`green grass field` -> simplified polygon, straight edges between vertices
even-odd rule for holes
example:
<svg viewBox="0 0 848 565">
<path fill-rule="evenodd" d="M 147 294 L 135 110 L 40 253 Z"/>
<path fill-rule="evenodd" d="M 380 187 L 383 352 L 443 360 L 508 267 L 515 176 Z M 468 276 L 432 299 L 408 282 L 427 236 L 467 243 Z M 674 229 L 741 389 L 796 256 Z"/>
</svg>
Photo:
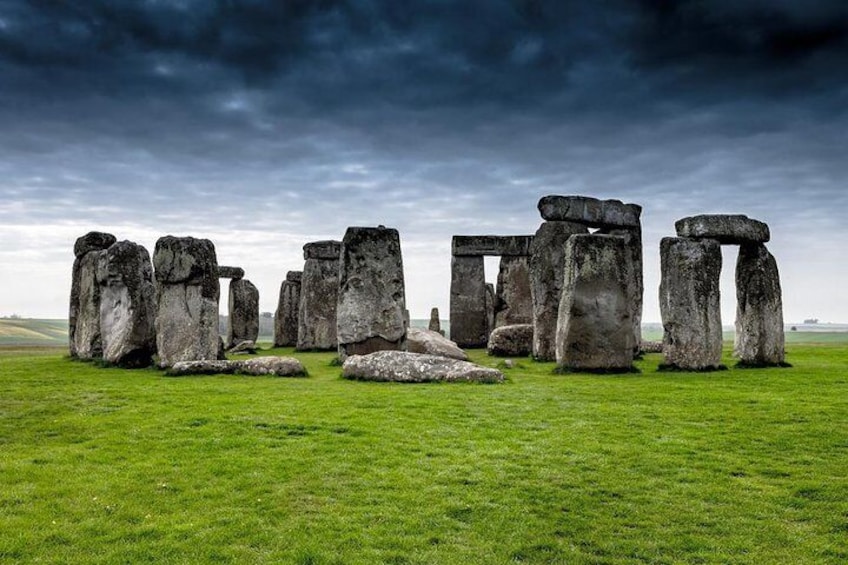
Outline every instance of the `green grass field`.
<svg viewBox="0 0 848 565">
<path fill-rule="evenodd" d="M 330 354 L 298 354 L 310 371 L 310 378 L 218 377 L 167 378 L 155 370 L 121 371 L 68 360 L 58 349 L 8 348 L 0 351 L 0 563 L 18 563 L 846 563 L 848 553 L 848 346 L 790 345 L 788 369 L 735 370 L 706 374 L 656 373 L 660 355 L 649 355 L 638 363 L 643 373 L 623 376 L 553 375 L 553 365 L 524 360 L 505 372 L 509 380 L 503 385 L 444 384 L 410 385 L 342 381 Z M 495 366 L 500 362 L 475 350 L 476 361 Z"/>
</svg>

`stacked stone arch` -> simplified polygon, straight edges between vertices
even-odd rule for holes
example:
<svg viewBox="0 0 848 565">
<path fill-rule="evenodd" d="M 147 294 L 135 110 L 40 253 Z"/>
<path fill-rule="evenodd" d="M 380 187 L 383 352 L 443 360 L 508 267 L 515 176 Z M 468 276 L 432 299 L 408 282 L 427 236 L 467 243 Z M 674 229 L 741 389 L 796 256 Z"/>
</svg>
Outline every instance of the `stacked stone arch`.
<svg viewBox="0 0 848 565">
<path fill-rule="evenodd" d="M 687 217 L 675 222 L 677 237 L 665 237 L 660 244 L 661 274 L 660 307 L 664 330 L 663 346 L 664 364 L 667 368 L 685 370 L 713 370 L 721 368 L 722 326 L 721 322 L 719 280 L 722 264 L 721 245 L 738 245 L 739 249 L 735 275 L 737 306 L 734 352 L 741 366 L 780 366 L 785 364 L 782 295 L 776 261 L 765 245 L 771 238 L 767 224 L 743 215 L 714 214 Z"/>
</svg>

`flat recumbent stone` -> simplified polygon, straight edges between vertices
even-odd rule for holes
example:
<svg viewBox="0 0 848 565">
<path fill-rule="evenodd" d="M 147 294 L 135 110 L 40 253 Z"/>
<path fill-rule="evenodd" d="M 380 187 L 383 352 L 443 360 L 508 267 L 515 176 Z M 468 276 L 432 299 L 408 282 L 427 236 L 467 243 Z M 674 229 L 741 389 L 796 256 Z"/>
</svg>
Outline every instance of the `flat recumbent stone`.
<svg viewBox="0 0 848 565">
<path fill-rule="evenodd" d="M 771 237 L 768 225 L 763 222 L 749 218 L 744 215 L 731 215 L 715 214 L 713 215 L 701 215 L 683 218 L 675 222 L 675 228 L 678 236 L 699 239 L 713 239 L 724 245 L 737 245 L 747 243 L 767 243 Z"/>
</svg>

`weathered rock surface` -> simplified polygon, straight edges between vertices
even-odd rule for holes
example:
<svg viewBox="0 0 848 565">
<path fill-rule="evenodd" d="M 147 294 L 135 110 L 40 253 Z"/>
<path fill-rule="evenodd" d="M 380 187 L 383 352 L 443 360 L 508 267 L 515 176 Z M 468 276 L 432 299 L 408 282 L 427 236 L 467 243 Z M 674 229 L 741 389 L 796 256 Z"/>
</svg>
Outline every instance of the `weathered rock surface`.
<svg viewBox="0 0 848 565">
<path fill-rule="evenodd" d="M 732 215 L 717 214 L 713 215 L 701 215 L 683 218 L 674 223 L 678 237 L 683 237 L 715 240 L 722 244 L 765 243 L 770 240 L 770 233 L 768 225 L 760 221 L 751 219 L 744 215 Z"/>
<path fill-rule="evenodd" d="M 247 341 L 255 342 L 258 338 L 259 328 L 259 293 L 257 287 L 247 279 L 232 279 L 229 284 L 228 309 L 227 348 L 231 348 L 240 342 Z"/>
<path fill-rule="evenodd" d="M 413 383 L 444 381 L 445 382 L 464 382 L 501 383 L 504 379 L 503 374 L 495 369 L 482 367 L 469 362 L 437 356 L 398 351 L 382 351 L 366 355 L 355 355 L 348 358 L 343 365 L 343 376 L 348 379 Z"/>
<path fill-rule="evenodd" d="M 118 241 L 114 235 L 109 233 L 92 231 L 77 239 L 74 246 L 74 255 L 78 258 L 90 252 L 104 250 Z"/>
<path fill-rule="evenodd" d="M 659 296 L 660 308 L 664 331 L 663 343 L 664 365 L 670 368 L 684 370 L 713 370 L 721 368 L 722 336 L 719 283 L 722 261 L 719 241 L 708 239 L 701 240 L 668 237 L 662 239 L 660 244 L 661 278 Z"/>
<path fill-rule="evenodd" d="M 640 345 L 640 353 L 663 353 L 663 345 L 662 341 L 642 341 Z"/>
<path fill-rule="evenodd" d="M 532 299 L 530 287 L 528 256 L 503 256 L 500 260 L 495 301 L 495 327 L 518 324 L 532 324 Z"/>
<path fill-rule="evenodd" d="M 223 360 L 181 361 L 174 364 L 166 370 L 166 375 L 173 376 L 205 375 L 220 374 L 236 374 L 250 376 L 290 376 L 295 377 L 306 376 L 306 371 L 300 361 L 291 357 L 284 357 L 266 356 L 252 359 L 231 361 Z"/>
<path fill-rule="evenodd" d="M 529 256 L 533 236 L 527 235 L 504 236 L 488 235 L 482 235 L 462 236 L 458 235 L 452 237 L 452 255 L 457 256 Z"/>
<path fill-rule="evenodd" d="M 533 323 L 534 329 L 533 354 L 536 359 L 543 361 L 554 361 L 556 357 L 556 330 L 565 264 L 565 244 L 572 235 L 588 233 L 588 228 L 580 224 L 558 221 L 550 221 L 542 224 L 536 232 L 531 249 L 529 264 L 530 287 L 533 306 Z"/>
<path fill-rule="evenodd" d="M 428 325 L 428 330 L 436 332 L 441 332 L 441 327 L 439 313 L 439 309 L 435 307 L 431 309 L 430 318 Z"/>
<path fill-rule="evenodd" d="M 236 370 L 237 374 L 256 376 L 307 376 L 306 370 L 300 361 L 292 357 L 272 356 L 263 356 L 241 361 L 239 366 Z"/>
<path fill-rule="evenodd" d="M 735 353 L 741 364 L 757 366 L 778 366 L 785 363 L 784 345 L 785 340 L 782 307 L 782 295 L 777 264 L 771 253 L 761 244 L 743 244 L 740 248 L 735 272 L 737 301 L 735 345 Z"/>
<path fill-rule="evenodd" d="M 71 293 L 69 303 L 69 353 L 71 357 L 85 359 L 99 358 L 102 354 L 102 346 L 100 326 L 100 288 L 97 282 L 97 270 L 102 252 L 117 241 L 114 235 L 101 232 L 90 232 L 76 240 L 74 247 L 75 260 L 72 269 Z"/>
<path fill-rule="evenodd" d="M 244 340 L 236 343 L 230 348 L 225 353 L 232 354 L 256 354 L 257 348 L 255 341 L 249 340 Z"/>
<path fill-rule="evenodd" d="M 628 282 L 628 304 L 630 308 L 630 317 L 633 334 L 634 354 L 638 354 L 641 341 L 641 325 L 644 289 L 643 278 L 643 254 L 641 228 L 623 228 L 599 230 L 597 234 L 606 234 L 620 237 L 624 239 L 626 247 L 626 274 Z"/>
<path fill-rule="evenodd" d="M 216 255 L 214 246 L 210 240 L 187 237 L 164 236 L 157 241 L 153 259 L 155 279 L 157 283 L 156 330 L 157 348 L 160 366 L 167 367 L 179 361 L 215 360 L 218 356 L 218 304 L 220 292 Z"/>
<path fill-rule="evenodd" d="M 336 240 L 324 240 L 305 244 L 303 248 L 305 260 L 311 259 L 328 260 L 338 261 L 340 259 L 341 247 L 341 242 Z"/>
<path fill-rule="evenodd" d="M 241 279 L 244 277 L 245 273 L 243 269 L 239 267 L 225 266 L 218 266 L 218 278 Z"/>
<path fill-rule="evenodd" d="M 556 339 L 556 359 L 559 366 L 568 370 L 583 371 L 626 372 L 631 370 L 634 352 L 632 331 L 628 301 L 626 262 L 627 250 L 623 239 L 615 236 L 590 234 L 578 235 L 571 236 L 566 244 L 563 289 L 560 305 Z"/>
<path fill-rule="evenodd" d="M 298 324 L 298 315 L 302 275 L 302 271 L 289 271 L 281 284 L 277 309 L 274 316 L 275 327 L 274 347 L 280 347 L 295 346 L 297 342 Z"/>
<path fill-rule="evenodd" d="M 494 329 L 489 338 L 487 349 L 489 355 L 507 357 L 526 357 L 532 352 L 533 334 L 533 324 L 516 324 L 512 325 L 502 326 Z"/>
<path fill-rule="evenodd" d="M 485 346 L 489 331 L 489 326 L 487 316 L 487 296 L 484 267 L 484 258 L 480 256 L 453 256 L 451 261 L 450 316 L 450 337 L 460 347 L 468 347 L 475 348 Z"/>
<path fill-rule="evenodd" d="M 551 195 L 541 198 L 537 205 L 543 220 L 573 222 L 596 228 L 639 227 L 642 208 L 635 204 L 626 204 L 618 200 L 600 200 L 596 198 L 583 196 L 570 196 Z"/>
<path fill-rule="evenodd" d="M 337 309 L 339 282 L 339 261 L 342 242 L 334 241 L 311 242 L 304 246 L 305 263 L 301 281 L 301 292 L 298 316 L 298 335 L 296 348 L 301 351 L 316 350 L 331 350 L 337 348 Z"/>
<path fill-rule="evenodd" d="M 486 330 L 485 341 L 481 346 L 488 342 L 488 337 L 495 328 L 496 326 L 496 304 L 497 300 L 495 286 L 491 283 L 485 283 L 485 308 Z"/>
<path fill-rule="evenodd" d="M 467 360 L 468 358 L 465 352 L 461 349 L 452 341 L 443 336 L 441 333 L 419 328 L 409 327 L 407 330 L 407 349 L 409 352 L 435 355 L 450 358 L 462 360 Z"/>
<path fill-rule="evenodd" d="M 339 357 L 344 360 L 348 355 L 366 354 L 382 350 L 406 350 L 406 316 L 404 275 L 399 233 L 397 229 L 381 227 L 348 227 L 342 241 L 339 270 L 339 289 L 337 315 L 337 332 Z"/>
<path fill-rule="evenodd" d="M 122 241 L 112 245 L 102 253 L 98 270 L 98 283 L 100 287 L 100 326 L 103 348 L 102 356 L 105 361 L 120 366 L 129 368 L 150 366 L 156 350 L 155 321 L 155 290 L 152 265 L 148 251 L 142 246 L 130 241 Z"/>
</svg>

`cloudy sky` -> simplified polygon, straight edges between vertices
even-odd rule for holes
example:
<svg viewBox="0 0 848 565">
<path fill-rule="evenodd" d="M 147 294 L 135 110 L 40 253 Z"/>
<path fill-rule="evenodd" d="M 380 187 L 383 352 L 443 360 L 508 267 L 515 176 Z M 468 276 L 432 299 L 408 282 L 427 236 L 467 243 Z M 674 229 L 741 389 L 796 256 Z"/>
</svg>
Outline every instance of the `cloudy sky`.
<svg viewBox="0 0 848 565">
<path fill-rule="evenodd" d="M 260 289 L 262 310 L 273 311 L 284 272 L 302 268 L 302 244 L 316 239 L 340 239 L 348 225 L 386 225 L 400 229 L 407 280 L 407 300 L 413 317 L 425 317 L 433 305 L 448 315 L 451 234 L 532 234 L 541 222 L 535 204 L 545 194 L 581 194 L 642 204 L 645 235 L 646 321 L 658 321 L 658 239 L 673 234 L 673 220 L 696 213 L 743 213 L 767 222 L 783 280 L 785 318 L 848 321 L 848 3 L 841 0 L 611 0 L 606 2 L 523 0 L 444 0 L 399 2 L 394 0 L 89 0 L 84 2 L 0 0 L 0 316 L 66 317 L 74 239 L 90 230 L 105 230 L 152 248 L 161 234 L 191 235 L 213 239 L 221 264 L 241 266 Z M 734 320 L 733 250 L 725 250 L 723 322 Z M 488 262 L 487 278 L 494 280 L 498 263 Z"/>
</svg>

